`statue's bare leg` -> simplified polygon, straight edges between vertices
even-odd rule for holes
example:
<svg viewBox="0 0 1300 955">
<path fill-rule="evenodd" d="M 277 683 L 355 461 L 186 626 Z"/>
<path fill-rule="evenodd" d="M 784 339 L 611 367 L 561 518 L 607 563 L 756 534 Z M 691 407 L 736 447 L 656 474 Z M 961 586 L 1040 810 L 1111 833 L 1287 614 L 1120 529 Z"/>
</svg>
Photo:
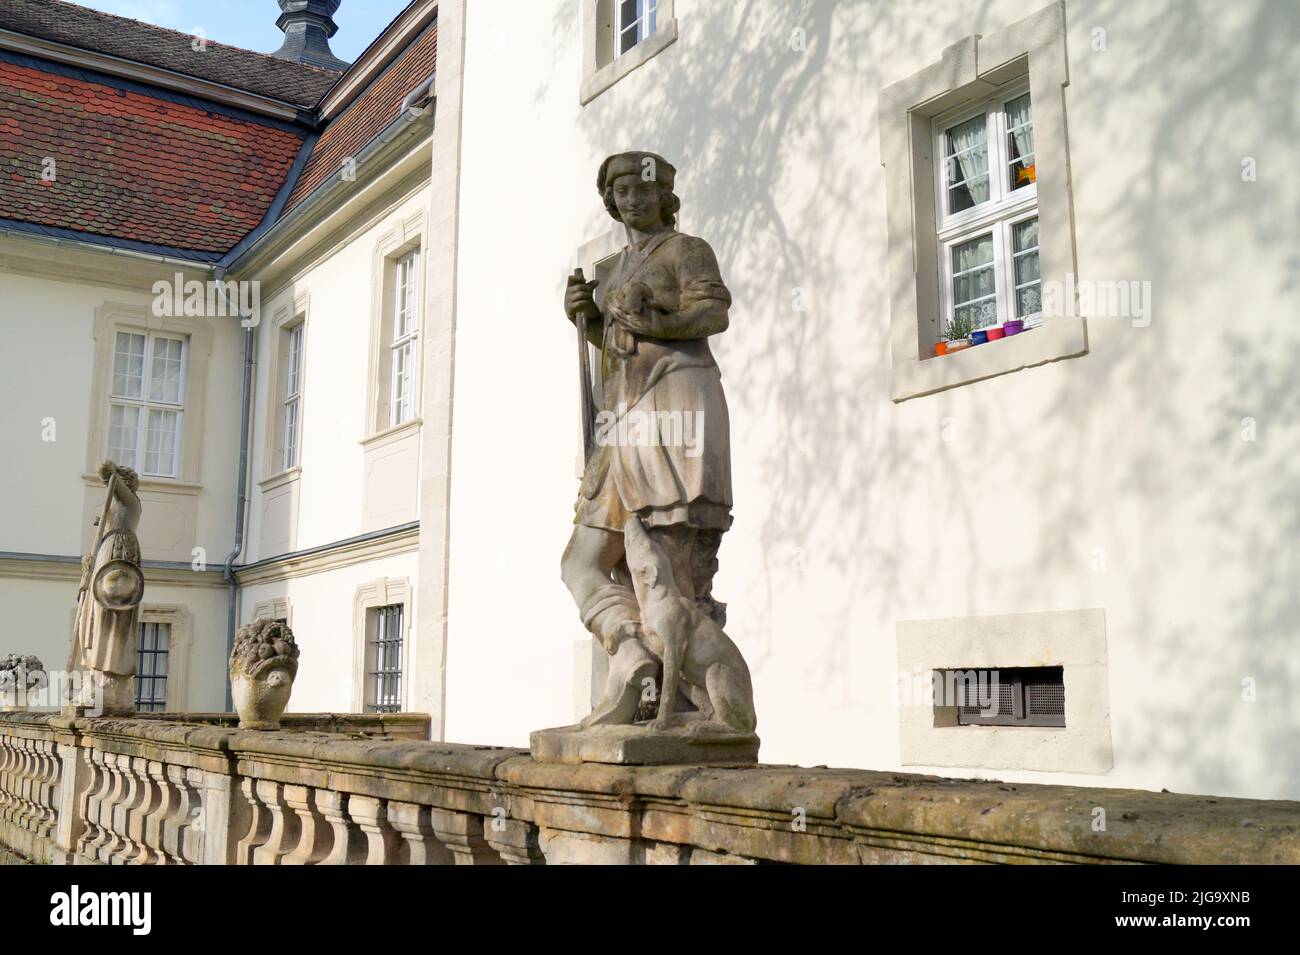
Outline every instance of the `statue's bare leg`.
<svg viewBox="0 0 1300 955">
<path fill-rule="evenodd" d="M 637 602 L 631 588 L 613 581 L 612 572 L 623 556 L 622 534 L 577 524 L 562 558 L 561 576 L 578 606 L 583 622 L 610 655 L 609 673 L 603 696 L 582 725 L 628 724 L 633 721 L 641 698 L 643 680 L 653 677 L 658 665 L 644 645 Z"/>
</svg>

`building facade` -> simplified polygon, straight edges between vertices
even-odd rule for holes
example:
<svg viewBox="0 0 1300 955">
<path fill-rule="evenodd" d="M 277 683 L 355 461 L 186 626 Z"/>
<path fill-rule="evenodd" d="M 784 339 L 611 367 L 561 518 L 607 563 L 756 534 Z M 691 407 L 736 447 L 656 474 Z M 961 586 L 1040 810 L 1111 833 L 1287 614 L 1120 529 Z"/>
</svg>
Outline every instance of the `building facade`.
<svg viewBox="0 0 1300 955">
<path fill-rule="evenodd" d="M 60 660 L 98 492 L 91 477 L 129 412 L 182 423 L 173 475 L 145 481 L 147 604 L 189 647 L 180 710 L 220 708 L 231 587 L 221 568 L 238 535 L 242 371 L 252 355 L 245 521 L 233 570 L 237 623 L 266 615 L 288 618 L 304 650 L 293 708 L 348 711 L 392 706 L 431 714 L 434 738 L 509 745 L 583 714 L 599 662 L 558 575 L 581 463 L 572 332 L 560 309 L 565 278 L 577 266 L 594 277 L 626 241 L 593 187 L 600 160 L 621 149 L 653 149 L 678 166 L 679 228 L 712 243 L 733 298 L 730 330 L 713 340 L 731 415 L 735 524 L 723 539 L 715 590 L 753 673 L 764 760 L 1272 798 L 1297 798 L 1296 535 L 1300 515 L 1294 375 L 1298 188 L 1286 162 L 1297 136 L 1292 89 L 1300 18 L 1284 4 L 1078 2 L 725 4 L 708 0 L 412 3 L 353 66 L 304 92 L 260 125 L 258 157 L 281 135 L 301 139 L 240 234 L 189 249 L 160 221 L 108 242 L 79 206 L 34 229 L 10 179 L 4 183 L 0 299 L 16 349 L 7 354 L 5 432 L 13 435 L 0 573 L 8 649 Z M 262 318 L 249 334 L 237 317 L 152 320 L 155 280 L 224 279 L 259 283 Z M 117 351 L 157 368 L 166 393 L 173 341 L 181 342 L 185 406 L 116 392 Z M 998 670 L 1009 698 L 990 720 L 932 694 L 936 678 Z M 7 24 L 0 67 L 53 71 L 73 38 L 28 24 L 24 40 Z M 7 168 L 42 169 L 23 135 L 7 135 Z M 993 327 L 1005 336 L 937 355 L 937 343 Z M 79 81 L 112 85 L 90 48 L 79 47 Z M 244 89 L 224 109 L 272 108 Z M 163 427 L 141 455 L 171 448 Z"/>
</svg>

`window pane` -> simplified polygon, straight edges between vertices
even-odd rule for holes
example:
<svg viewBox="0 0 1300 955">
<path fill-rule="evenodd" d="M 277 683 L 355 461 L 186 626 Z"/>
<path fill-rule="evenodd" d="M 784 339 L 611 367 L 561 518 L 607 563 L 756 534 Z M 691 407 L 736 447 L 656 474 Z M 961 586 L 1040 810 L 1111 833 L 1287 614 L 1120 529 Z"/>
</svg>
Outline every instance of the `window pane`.
<svg viewBox="0 0 1300 955">
<path fill-rule="evenodd" d="M 989 233 L 953 247 L 952 252 L 953 275 L 986 266 L 991 266 L 993 262 L 993 236 Z"/>
<path fill-rule="evenodd" d="M 1041 294 L 1038 246 L 1038 221 L 1036 217 L 1012 226 L 1012 235 L 1016 292 L 1016 315 L 1021 317 L 1041 312 Z"/>
<path fill-rule="evenodd" d="M 417 330 L 416 325 L 418 301 L 418 250 L 409 253 L 397 262 L 394 327 L 394 341 L 403 338 Z"/>
<path fill-rule="evenodd" d="M 391 421 L 393 425 L 403 423 L 412 417 L 413 403 L 411 367 L 413 344 L 409 342 L 394 349 L 392 361 L 393 391 Z"/>
<path fill-rule="evenodd" d="M 298 325 L 289 331 L 286 384 L 286 397 L 291 397 L 298 394 L 300 390 L 302 347 L 302 325 Z"/>
<path fill-rule="evenodd" d="M 144 364 L 145 336 L 118 331 L 115 341 L 112 393 L 115 397 L 142 398 Z"/>
<path fill-rule="evenodd" d="M 153 350 L 150 381 L 149 400 L 173 404 L 181 404 L 181 387 L 183 344 L 180 340 L 156 337 L 153 340 Z"/>
<path fill-rule="evenodd" d="M 956 213 L 989 199 L 987 125 L 986 115 L 980 115 L 948 129 L 945 134 L 946 169 L 949 213 Z"/>
<path fill-rule="evenodd" d="M 168 476 L 174 476 L 179 416 L 178 412 L 166 410 L 149 408 L 146 429 L 143 470 L 145 473 Z"/>
<path fill-rule="evenodd" d="M 955 309 L 955 316 L 959 324 L 969 322 L 969 326 L 972 330 L 992 325 L 997 323 L 997 308 L 995 299 L 988 299 L 983 301 L 969 305 L 959 307 Z"/>
<path fill-rule="evenodd" d="M 110 409 L 108 452 L 109 458 L 119 465 L 134 468 L 139 438 L 139 408 L 114 404 Z"/>
<path fill-rule="evenodd" d="M 283 464 L 286 469 L 296 466 L 298 462 L 298 445 L 299 405 L 296 399 L 285 404 L 284 459 Z"/>
<path fill-rule="evenodd" d="M 1034 137 L 1030 97 L 1027 93 L 1006 104 L 1007 142 L 1006 146 L 1009 159 L 1008 184 L 1012 191 L 1036 182 L 1036 169 L 1034 155 Z"/>
</svg>

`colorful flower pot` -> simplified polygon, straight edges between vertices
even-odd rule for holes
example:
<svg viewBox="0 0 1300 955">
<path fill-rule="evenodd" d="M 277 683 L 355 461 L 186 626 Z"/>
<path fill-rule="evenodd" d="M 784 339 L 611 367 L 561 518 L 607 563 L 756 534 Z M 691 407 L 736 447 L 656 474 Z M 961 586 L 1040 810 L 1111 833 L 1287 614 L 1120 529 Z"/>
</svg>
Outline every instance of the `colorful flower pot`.
<svg viewBox="0 0 1300 955">
<path fill-rule="evenodd" d="M 1006 336 L 1009 336 L 1021 333 L 1024 329 L 1024 321 L 1018 319 L 1007 321 L 1004 326 L 1004 332 Z"/>
<path fill-rule="evenodd" d="M 986 343 L 989 339 L 987 329 L 977 329 L 971 333 L 971 341 L 972 345 L 977 345 Z"/>
<path fill-rule="evenodd" d="M 1005 334 L 1004 328 L 1001 326 L 993 326 L 986 329 L 988 341 L 994 341 L 1003 338 Z"/>
<path fill-rule="evenodd" d="M 948 344 L 947 340 L 942 340 L 934 344 L 934 354 L 937 356 L 941 356 L 947 354 Z"/>
<path fill-rule="evenodd" d="M 949 354 L 972 347 L 972 342 L 968 339 L 952 340 L 947 343 L 946 353 Z"/>
</svg>

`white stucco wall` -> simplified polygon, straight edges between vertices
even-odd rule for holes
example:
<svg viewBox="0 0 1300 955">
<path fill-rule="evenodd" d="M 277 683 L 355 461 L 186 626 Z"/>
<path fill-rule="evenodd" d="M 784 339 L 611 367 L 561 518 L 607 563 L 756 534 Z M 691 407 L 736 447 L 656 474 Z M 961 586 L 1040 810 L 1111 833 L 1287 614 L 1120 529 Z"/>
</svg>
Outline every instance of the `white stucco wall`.
<svg viewBox="0 0 1300 955">
<path fill-rule="evenodd" d="M 583 108 L 578 106 L 582 22 L 575 2 L 469 4 L 463 114 L 448 647 L 447 738 L 524 745 L 529 729 L 571 722 L 572 642 L 584 635 L 557 569 L 570 528 L 578 437 L 572 333 L 559 304 L 577 247 L 609 227 L 593 182 L 599 159 L 623 148 L 655 149 L 677 164 L 682 229 L 710 240 L 734 297 L 731 329 L 713 342 L 730 401 L 736 525 L 723 542 L 715 594 L 729 604 L 729 629 L 753 669 L 764 761 L 900 768 L 898 714 L 890 694 L 898 667 L 898 620 L 1095 608 L 1105 611 L 1114 769 L 1102 776 L 910 766 L 939 772 L 1270 797 L 1300 797 L 1297 678 L 1296 528 L 1300 521 L 1294 377 L 1300 342 L 1295 257 L 1300 185 L 1288 161 L 1300 133 L 1292 110 L 1297 12 L 1272 3 L 1069 3 L 1067 112 L 1079 278 L 1150 281 L 1154 301 L 1149 328 L 1112 318 L 1089 321 L 1090 354 L 896 404 L 889 399 L 889 280 L 885 264 L 886 214 L 876 115 L 877 90 L 921 69 L 966 35 L 992 32 L 1034 11 L 1014 2 L 812 3 L 805 9 L 676 0 L 680 39 Z M 1242 181 L 1243 157 L 1257 160 L 1258 181 Z M 790 48 L 794 28 L 806 30 L 806 51 Z M 1254 418 L 1257 440 L 1242 440 L 1245 417 Z M 809 307 L 794 311 L 795 288 Z"/>
<path fill-rule="evenodd" d="M 108 301 L 149 309 L 154 279 L 172 280 L 176 269 L 162 264 L 54 247 L 47 243 L 8 239 L 0 273 L 0 325 L 7 339 L 0 382 L 0 419 L 6 450 L 0 469 L 0 494 L 8 503 L 0 517 L 0 552 L 79 558 L 88 532 L 86 472 L 92 413 L 106 413 L 106 396 L 93 401 L 91 375 L 95 351 L 94 328 L 96 310 Z M 238 393 L 230 400 L 230 382 L 238 380 L 240 330 L 235 319 L 216 319 L 205 390 L 186 393 L 187 413 L 204 404 L 204 424 L 183 431 L 184 442 L 203 442 L 199 491 L 183 500 L 195 513 L 193 539 L 181 542 L 187 557 L 199 546 L 209 566 L 218 566 L 233 543 L 235 467 L 238 432 Z M 50 566 L 33 569 L 10 560 L 11 573 L 0 572 L 0 653 L 35 653 L 49 668 L 65 666 L 77 581 L 42 578 Z M 195 709 L 220 709 L 224 671 L 226 590 L 206 583 L 192 586 L 158 584 L 147 570 L 145 604 L 182 605 L 195 616 L 188 704 Z M 112 273 L 111 283 L 84 278 L 102 268 Z M 142 537 L 148 538 L 150 516 L 148 505 L 142 520 Z M 47 419 L 53 419 L 53 440 L 45 440 Z"/>
</svg>

